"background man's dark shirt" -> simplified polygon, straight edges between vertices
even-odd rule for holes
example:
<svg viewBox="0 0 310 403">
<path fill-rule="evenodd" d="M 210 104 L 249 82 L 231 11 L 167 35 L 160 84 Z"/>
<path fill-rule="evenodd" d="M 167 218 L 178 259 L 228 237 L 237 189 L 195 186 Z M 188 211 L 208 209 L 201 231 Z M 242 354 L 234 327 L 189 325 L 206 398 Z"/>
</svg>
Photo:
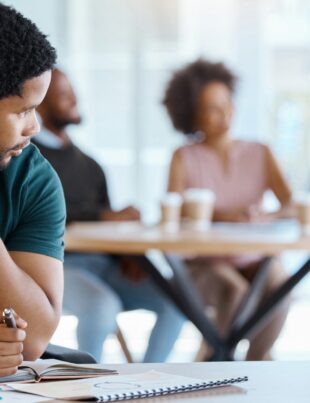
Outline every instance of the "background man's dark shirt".
<svg viewBox="0 0 310 403">
<path fill-rule="evenodd" d="M 34 140 L 34 142 L 42 154 L 50 163 L 59 175 L 64 191 L 67 209 L 67 221 L 95 221 L 99 219 L 99 216 L 102 211 L 110 208 L 110 203 L 105 175 L 98 163 L 84 153 L 77 147 L 71 143 L 61 148 L 50 148 Z"/>
</svg>

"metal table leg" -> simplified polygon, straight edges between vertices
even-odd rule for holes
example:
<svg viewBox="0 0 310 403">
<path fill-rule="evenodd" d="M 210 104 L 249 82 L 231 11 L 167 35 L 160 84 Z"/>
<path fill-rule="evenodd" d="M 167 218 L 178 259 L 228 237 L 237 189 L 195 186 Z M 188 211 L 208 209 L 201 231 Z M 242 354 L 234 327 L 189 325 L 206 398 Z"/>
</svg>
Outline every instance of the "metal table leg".
<svg viewBox="0 0 310 403">
<path fill-rule="evenodd" d="M 205 308 L 195 287 L 186 269 L 186 265 L 180 257 L 172 255 L 165 255 L 166 259 L 170 266 L 173 272 L 173 281 L 170 281 L 165 278 L 151 261 L 144 256 L 135 256 L 141 266 L 150 273 L 154 280 L 163 291 L 178 307 L 184 314 L 197 328 L 202 334 L 206 341 L 212 346 L 214 353 L 212 360 L 217 361 L 223 361 L 232 360 L 234 350 L 239 341 L 260 330 L 269 317 L 281 302 L 291 291 L 310 271 L 310 259 L 261 305 L 255 308 L 260 295 L 263 288 L 271 258 L 267 258 L 262 262 L 262 266 L 256 277 L 249 293 L 246 298 L 247 304 L 237 312 L 235 319 L 232 325 L 232 331 L 225 341 L 221 338 L 213 325 L 205 314 Z"/>
<path fill-rule="evenodd" d="M 173 280 L 171 281 L 167 280 L 158 270 L 152 262 L 144 256 L 136 256 L 136 258 L 144 270 L 148 271 L 159 286 L 173 301 L 189 320 L 196 326 L 203 336 L 212 347 L 214 351 L 213 360 L 222 361 L 231 360 L 230 352 L 225 343 L 220 337 L 214 326 L 209 320 L 205 314 L 205 307 L 189 275 L 185 264 L 184 264 L 182 259 L 177 256 L 168 255 L 170 256 L 165 256 L 173 272 Z"/>
<path fill-rule="evenodd" d="M 294 274 L 287 280 L 260 306 L 256 310 L 240 327 L 235 329 L 228 338 L 227 343 L 232 350 L 237 344 L 241 340 L 248 337 L 262 328 L 265 323 L 273 312 L 281 302 L 292 290 L 310 271 L 310 259 L 308 259 L 304 265 Z"/>
<path fill-rule="evenodd" d="M 265 287 L 268 276 L 268 272 L 273 259 L 274 258 L 269 257 L 265 257 L 262 261 L 253 280 L 251 285 L 247 294 L 241 303 L 238 309 L 235 314 L 231 324 L 231 333 L 235 331 L 236 329 L 240 329 L 252 315 L 261 301 L 262 297 Z"/>
</svg>

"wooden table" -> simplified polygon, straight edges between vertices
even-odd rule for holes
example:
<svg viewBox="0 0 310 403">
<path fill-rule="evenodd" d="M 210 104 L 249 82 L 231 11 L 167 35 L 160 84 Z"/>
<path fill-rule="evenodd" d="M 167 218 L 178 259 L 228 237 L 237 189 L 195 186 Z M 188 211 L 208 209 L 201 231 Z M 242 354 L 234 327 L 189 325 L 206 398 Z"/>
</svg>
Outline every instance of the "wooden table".
<svg viewBox="0 0 310 403">
<path fill-rule="evenodd" d="M 273 256 L 285 251 L 291 250 L 310 251 L 310 237 L 300 236 L 300 230 L 295 222 L 281 221 L 273 224 L 215 224 L 208 230 L 194 230 L 187 227 L 172 232 L 160 226 L 150 227 L 145 227 L 137 223 L 78 223 L 70 225 L 65 235 L 66 250 L 72 252 L 97 252 L 119 254 L 130 254 L 135 256 L 141 266 L 152 275 L 154 279 L 163 290 L 195 325 L 214 350 L 214 360 L 228 360 L 233 358 L 234 349 L 240 340 L 259 330 L 268 316 L 272 314 L 283 299 L 303 278 L 310 270 L 310 259 L 298 270 L 268 299 L 264 303 L 259 305 L 260 296 L 265 285 L 269 265 Z M 205 314 L 205 307 L 189 275 L 182 257 L 192 255 L 212 256 L 216 255 L 227 256 L 246 254 L 264 255 L 260 268 L 249 292 L 234 319 L 230 333 L 226 340 L 221 339 L 216 330 Z M 145 253 L 155 249 L 163 252 L 173 271 L 173 284 L 163 276 L 158 268 L 145 257 Z"/>
<path fill-rule="evenodd" d="M 124 222 L 126 223 L 79 223 L 71 224 L 66 231 L 65 242 L 67 251 L 92 252 L 100 252 L 122 254 L 142 254 L 152 249 L 156 249 L 168 253 L 194 254 L 207 256 L 222 255 L 239 255 L 245 253 L 252 253 L 265 255 L 272 255 L 289 250 L 310 250 L 310 237 L 300 237 L 299 227 L 293 222 L 280 222 L 274 225 L 270 224 L 261 225 L 257 224 L 214 224 L 210 230 L 193 230 L 184 228 L 178 231 L 171 232 L 160 226 L 146 227 L 138 223 Z"/>
</svg>

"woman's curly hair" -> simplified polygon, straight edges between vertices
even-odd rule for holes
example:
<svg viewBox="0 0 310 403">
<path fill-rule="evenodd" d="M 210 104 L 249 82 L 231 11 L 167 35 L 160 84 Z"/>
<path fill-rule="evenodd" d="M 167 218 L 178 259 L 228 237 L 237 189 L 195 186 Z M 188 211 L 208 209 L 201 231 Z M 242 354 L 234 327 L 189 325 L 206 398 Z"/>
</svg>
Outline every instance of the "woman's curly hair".
<svg viewBox="0 0 310 403">
<path fill-rule="evenodd" d="M 195 122 L 199 98 L 202 90 L 207 84 L 214 82 L 220 82 L 227 86 L 231 92 L 234 92 L 236 84 L 237 78 L 223 63 L 213 63 L 203 59 L 198 60 L 175 72 L 172 78 L 168 83 L 164 96 L 163 103 L 167 109 L 169 115 L 175 128 L 176 129 L 186 135 L 192 135 L 196 131 Z"/>
<path fill-rule="evenodd" d="M 23 84 L 26 80 L 34 78 L 53 68 L 56 62 L 56 51 L 50 44 L 43 33 L 40 32 L 37 26 L 14 9 L 0 3 L 0 99 L 16 95 L 22 95 Z"/>
</svg>

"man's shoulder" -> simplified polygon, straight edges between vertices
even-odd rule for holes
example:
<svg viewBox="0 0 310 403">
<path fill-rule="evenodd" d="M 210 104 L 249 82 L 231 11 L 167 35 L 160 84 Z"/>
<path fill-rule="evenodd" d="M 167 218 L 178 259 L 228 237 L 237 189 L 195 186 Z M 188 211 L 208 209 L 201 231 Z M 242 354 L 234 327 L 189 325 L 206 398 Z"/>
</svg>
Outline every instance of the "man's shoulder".
<svg viewBox="0 0 310 403">
<path fill-rule="evenodd" d="M 25 148 L 20 156 L 14 158 L 7 170 L 6 175 L 6 181 L 9 188 L 21 197 L 27 197 L 27 201 L 29 201 L 33 198 L 37 198 L 38 194 L 57 193 L 61 194 L 62 188 L 58 175 L 52 166 L 35 145 L 31 143 L 27 148 Z"/>
<path fill-rule="evenodd" d="M 14 159 L 11 164 L 16 170 L 23 166 L 27 165 L 44 164 L 45 166 L 46 160 L 41 153 L 36 145 L 32 143 L 30 143 L 28 147 L 25 148 L 20 156 L 14 158 Z"/>
<path fill-rule="evenodd" d="M 96 165 L 100 166 L 97 161 L 84 151 L 76 144 L 71 140 L 66 144 L 60 147 L 52 147 L 46 143 L 46 140 L 43 142 L 41 137 L 41 132 L 38 136 L 33 139 L 33 143 L 40 153 L 48 160 L 52 157 L 52 159 L 58 159 L 62 158 L 71 159 L 78 159 L 82 161 L 87 164 Z"/>
<path fill-rule="evenodd" d="M 49 162 L 41 153 L 37 146 L 31 143 L 25 150 L 23 153 L 23 157 L 20 161 L 21 168 L 24 168 L 23 164 L 28 166 L 28 171 L 24 173 L 26 173 L 27 177 L 31 177 L 35 175 L 40 174 L 41 179 L 48 177 L 52 177 L 58 180 L 58 176 L 52 166 Z M 17 159 L 21 157 L 20 155 Z"/>
<path fill-rule="evenodd" d="M 27 180 L 36 173 L 40 172 L 41 176 L 45 173 L 49 175 L 54 175 L 52 168 L 46 159 L 42 155 L 38 149 L 34 144 L 30 143 L 28 147 L 25 148 L 20 156 L 13 158 L 10 164 L 6 170 L 5 169 L 6 176 L 12 180 Z"/>
<path fill-rule="evenodd" d="M 35 145 L 31 144 L 23 150 L 22 154 L 14 159 L 8 168 L 6 174 L 6 185 L 12 202 L 10 213 L 6 219 L 9 223 L 4 238 L 8 250 L 14 250 L 37 253 L 53 257 L 62 260 L 63 256 L 63 236 L 65 219 L 66 215 L 65 208 L 65 202 L 60 181 L 57 174 L 47 160 L 43 157 L 38 149 Z"/>
<path fill-rule="evenodd" d="M 30 143 L 25 149 L 23 149 L 22 153 L 20 156 L 16 157 L 13 158 L 11 164 L 8 166 L 10 167 L 12 166 L 15 170 L 20 169 L 18 168 L 25 165 L 25 164 L 29 165 L 33 163 L 33 161 L 38 159 L 38 158 L 42 157 L 39 150 L 38 149 L 34 144 Z"/>
<path fill-rule="evenodd" d="M 80 149 L 77 145 L 73 144 L 73 149 L 74 147 L 75 152 L 79 157 L 79 158 L 83 159 L 86 164 L 92 168 L 98 170 L 103 171 L 103 169 L 100 165 L 96 160 L 96 159 L 91 156 Z"/>
</svg>

